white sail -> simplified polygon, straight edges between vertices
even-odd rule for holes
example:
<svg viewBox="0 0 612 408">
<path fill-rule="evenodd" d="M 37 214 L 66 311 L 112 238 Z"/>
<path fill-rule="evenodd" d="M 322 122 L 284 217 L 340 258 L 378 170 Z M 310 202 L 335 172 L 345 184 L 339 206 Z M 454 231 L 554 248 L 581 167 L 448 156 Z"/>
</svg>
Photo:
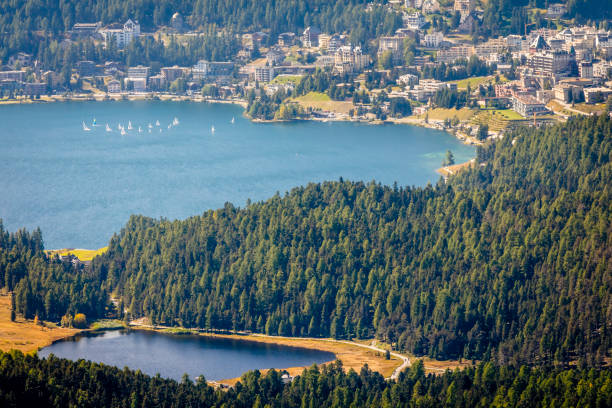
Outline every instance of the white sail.
<svg viewBox="0 0 612 408">
<path fill-rule="evenodd" d="M 211 128 L 211 133 L 215 134 L 213 133 L 215 133 L 215 128 L 213 125 Z"/>
<path fill-rule="evenodd" d="M 142 129 L 139 125 L 138 130 L 139 131 L 137 132 L 142 133 Z"/>
<path fill-rule="evenodd" d="M 117 130 L 121 131 L 122 129 L 122 128 L 121 124 L 118 124 L 117 126 Z"/>
<path fill-rule="evenodd" d="M 168 129 L 171 129 L 172 125 L 173 124 L 169 124 L 168 127 Z"/>
<path fill-rule="evenodd" d="M 179 124 L 179 121 L 177 117 L 176 116 L 173 120 L 172 124 L 175 126 Z"/>
<path fill-rule="evenodd" d="M 158 119 L 155 124 L 155 125 L 159 127 L 160 125 L 160 123 Z"/>
<path fill-rule="evenodd" d="M 92 130 L 90 128 L 86 126 L 85 122 L 83 120 L 82 125 L 84 131 L 88 131 Z"/>
<path fill-rule="evenodd" d="M 132 125 L 130 120 L 128 123 L 128 130 L 132 130 L 132 128 L 133 130 Z"/>
<path fill-rule="evenodd" d="M 150 129 L 154 126 L 150 123 L 148 125 L 149 130 Z"/>
<path fill-rule="evenodd" d="M 231 122 L 231 124 L 234 124 L 235 122 L 235 117 L 232 117 Z"/>
<path fill-rule="evenodd" d="M 121 135 L 126 135 L 126 132 L 124 128 L 122 128 L 121 131 Z"/>
<path fill-rule="evenodd" d="M 106 125 L 106 132 L 112 132 L 112 131 L 109 125 L 107 123 Z"/>
</svg>

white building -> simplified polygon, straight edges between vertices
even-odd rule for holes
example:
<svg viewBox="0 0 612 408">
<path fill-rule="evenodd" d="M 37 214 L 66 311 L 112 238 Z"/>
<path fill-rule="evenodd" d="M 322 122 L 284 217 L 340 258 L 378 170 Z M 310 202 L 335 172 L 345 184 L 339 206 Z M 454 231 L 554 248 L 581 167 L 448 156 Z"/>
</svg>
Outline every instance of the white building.
<svg viewBox="0 0 612 408">
<path fill-rule="evenodd" d="M 559 18 L 565 14 L 567 10 L 565 5 L 563 4 L 550 4 L 548 8 L 546 13 L 546 17 L 549 18 L 554 19 Z"/>
<path fill-rule="evenodd" d="M 544 104 L 531 96 L 525 95 L 514 95 L 512 98 L 513 109 L 518 113 L 524 117 L 530 117 L 535 114 L 546 112 L 547 110 Z"/>
<path fill-rule="evenodd" d="M 101 30 L 100 29 L 100 33 L 103 37 L 107 46 L 112 42 L 114 42 L 118 48 L 124 48 L 132 42 L 132 41 L 140 36 L 140 25 L 129 18 L 126 23 L 121 27 L 108 27 Z"/>
<path fill-rule="evenodd" d="M 406 13 L 403 14 L 402 18 L 404 26 L 409 28 L 418 30 L 425 25 L 425 19 L 423 15 L 419 12 L 415 12 L 410 14 Z"/>
<path fill-rule="evenodd" d="M 270 82 L 274 77 L 274 68 L 272 67 L 262 66 L 260 67 L 256 67 L 254 72 L 255 76 L 255 80 L 259 82 Z"/>
<path fill-rule="evenodd" d="M 121 91 L 121 85 L 119 81 L 115 80 L 110 80 L 112 81 L 108 82 L 107 87 L 108 93 L 120 93 Z"/>
<path fill-rule="evenodd" d="M 422 44 L 426 47 L 429 48 L 438 48 L 440 44 L 443 40 L 443 34 L 440 32 L 435 32 L 430 34 L 426 34 L 423 38 Z"/>
<path fill-rule="evenodd" d="M 369 58 L 367 54 L 363 54 L 360 47 L 356 47 L 354 48 L 350 46 L 343 46 L 339 48 L 334 55 L 334 71 L 341 73 L 345 73 L 360 72 L 369 62 Z"/>
</svg>

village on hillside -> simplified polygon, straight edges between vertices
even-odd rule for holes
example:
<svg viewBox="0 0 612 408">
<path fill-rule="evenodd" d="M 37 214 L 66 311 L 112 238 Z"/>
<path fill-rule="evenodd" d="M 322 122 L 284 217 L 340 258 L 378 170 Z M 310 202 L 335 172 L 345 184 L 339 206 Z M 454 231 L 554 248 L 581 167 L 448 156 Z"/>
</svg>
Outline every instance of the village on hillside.
<svg viewBox="0 0 612 408">
<path fill-rule="evenodd" d="M 41 57 L 20 51 L 0 62 L 0 101 L 7 103 L 34 100 L 157 98 L 189 97 L 193 99 L 243 102 L 250 117 L 262 120 L 286 120 L 314 117 L 323 120 L 402 121 L 447 129 L 463 138 L 476 140 L 497 135 L 519 124 L 538 126 L 566 119 L 572 115 L 587 115 L 609 111 L 612 105 L 612 32 L 605 24 L 575 25 L 564 17 L 567 11 L 564 4 L 549 4 L 547 9 L 522 9 L 527 17 L 515 21 L 520 33 L 486 39 L 474 34 L 483 20 L 483 10 L 476 0 L 392 0 L 365 5 L 366 11 L 373 12 L 382 7 L 400 18 L 402 26 L 392 35 L 379 36 L 366 44 L 353 44 L 348 33 L 324 32 L 314 25 L 300 31 L 270 35 L 269 31 L 237 33 L 221 57 L 168 66 L 160 62 L 144 66 L 137 58 L 127 57 L 128 63 L 100 59 L 99 53 L 88 52 L 88 47 L 98 47 L 112 55 L 137 49 L 135 44 L 148 38 L 167 45 L 188 44 L 205 34 L 190 27 L 188 19 L 176 11 L 168 23 L 152 32 L 143 32 L 138 22 L 132 19 L 107 25 L 97 22 L 78 22 L 53 45 L 58 49 L 74 50 L 76 43 L 84 52 L 63 57 L 71 63 L 59 70 L 49 70 L 40 61 Z M 97 60 L 85 58 L 89 55 L 97 55 Z"/>
</svg>

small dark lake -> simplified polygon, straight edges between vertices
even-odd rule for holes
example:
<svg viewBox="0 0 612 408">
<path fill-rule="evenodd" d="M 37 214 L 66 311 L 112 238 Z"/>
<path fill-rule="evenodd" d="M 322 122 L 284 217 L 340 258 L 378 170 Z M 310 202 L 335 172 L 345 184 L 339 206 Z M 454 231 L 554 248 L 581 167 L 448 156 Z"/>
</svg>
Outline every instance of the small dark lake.
<svg viewBox="0 0 612 408">
<path fill-rule="evenodd" d="M 144 373 L 151 375 L 159 374 L 164 377 L 180 380 L 184 373 L 188 374 L 193 381 L 198 375 L 204 375 L 207 380 L 220 380 L 238 377 L 249 370 L 273 368 L 278 369 L 324 363 L 335 359 L 335 355 L 329 352 L 286 346 L 231 339 L 225 339 L 193 335 L 177 335 L 146 331 L 132 331 L 121 330 L 86 334 L 54 343 L 38 352 L 38 356 L 45 357 L 51 354 L 73 360 L 84 359 L 115 366 L 122 368 L 126 366 L 132 369 L 139 369 Z"/>
</svg>

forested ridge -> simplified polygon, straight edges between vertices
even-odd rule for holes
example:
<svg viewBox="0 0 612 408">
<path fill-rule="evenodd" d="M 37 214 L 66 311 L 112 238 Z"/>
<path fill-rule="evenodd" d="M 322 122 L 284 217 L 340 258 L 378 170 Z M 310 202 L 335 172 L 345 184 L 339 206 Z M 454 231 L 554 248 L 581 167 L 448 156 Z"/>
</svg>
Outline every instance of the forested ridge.
<svg viewBox="0 0 612 408">
<path fill-rule="evenodd" d="M 50 356 L 46 359 L 24 355 L 19 352 L 0 353 L 0 404 L 4 407 L 46 406 L 53 407 L 180 407 L 185 406 L 253 408 L 272 407 L 331 407 L 384 407 L 587 407 L 604 408 L 612 405 L 612 370 L 544 369 L 501 367 L 488 363 L 460 371 L 448 371 L 441 375 L 425 375 L 422 363 L 418 362 L 402 373 L 397 381 L 386 382 L 381 375 L 363 366 L 359 374 L 352 370 L 345 372 L 339 362 L 319 368 L 314 366 L 306 370 L 287 385 L 283 384 L 280 373 L 273 370 L 264 375 L 257 371 L 246 373 L 235 387 L 226 391 L 214 390 L 200 378 L 195 384 L 185 377 L 182 382 L 143 375 L 138 371 L 133 371 L 80 360 L 75 362 Z"/>
<path fill-rule="evenodd" d="M 117 294 L 130 317 L 148 316 L 154 323 L 193 327 L 249 330 L 277 335 L 351 337 L 377 337 L 395 344 L 398 349 L 440 358 L 460 357 L 541 364 L 564 364 L 577 359 L 589 364 L 601 364 L 611 347 L 612 310 L 611 285 L 611 119 L 604 116 L 580 119 L 545 129 L 521 129 L 478 150 L 477 166 L 437 185 L 418 188 L 343 181 L 312 184 L 240 209 L 231 205 L 180 221 L 157 220 L 134 215 L 120 234 L 112 238 L 107 253 L 93 260 L 93 273 L 105 282 L 105 290 Z"/>
<path fill-rule="evenodd" d="M 5 231 L 0 218 L 0 287 L 14 293 L 14 310 L 30 320 L 37 316 L 41 319 L 59 322 L 62 316 L 69 314 L 73 315 L 79 312 L 92 316 L 103 316 L 108 300 L 108 295 L 103 288 L 101 281 L 82 269 L 75 269 L 71 262 L 62 262 L 56 257 L 48 257 L 43 250 L 43 242 L 41 230 L 37 229 L 31 233 L 21 229 L 13 234 Z"/>
</svg>

